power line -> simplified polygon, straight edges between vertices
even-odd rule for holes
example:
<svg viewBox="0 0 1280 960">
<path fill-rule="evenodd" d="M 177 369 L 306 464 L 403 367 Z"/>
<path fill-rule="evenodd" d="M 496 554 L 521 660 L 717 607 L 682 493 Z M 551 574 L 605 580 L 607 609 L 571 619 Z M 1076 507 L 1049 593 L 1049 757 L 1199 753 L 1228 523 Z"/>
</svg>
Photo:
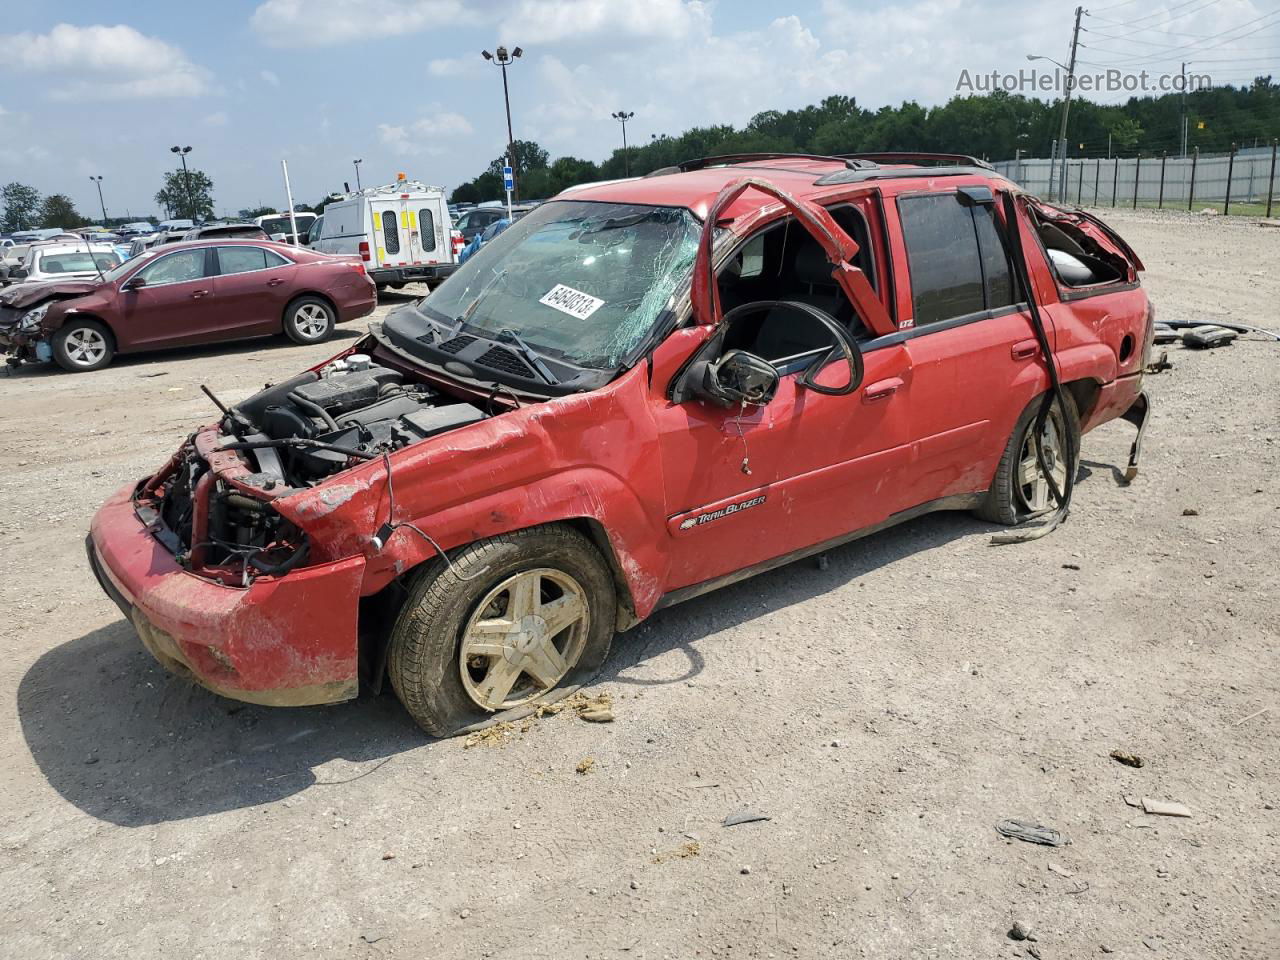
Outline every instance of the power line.
<svg viewBox="0 0 1280 960">
<path fill-rule="evenodd" d="M 1157 57 L 1127 61 L 1118 61 L 1092 64 L 1102 66 L 1128 66 L 1133 67 L 1172 62 L 1176 62 L 1184 58 L 1180 55 L 1162 55 Z M 1212 40 L 1247 28 L 1258 22 L 1274 17 L 1280 16 L 1280 9 L 1202 39 Z M 1244 36 L 1226 38 L 1202 47 L 1195 43 L 1183 45 L 1172 49 L 1176 51 L 1206 51 L 1226 45 L 1244 38 Z"/>
<path fill-rule="evenodd" d="M 1121 26 L 1131 26 L 1164 14 L 1170 14 L 1174 11 L 1201 1 L 1199 0 L 1183 0 L 1185 1 L 1166 10 L 1162 10 L 1155 13 L 1141 16 L 1129 21 L 1116 21 L 1105 18 L 1097 18 Z M 1176 21 L 1215 4 L 1221 0 L 1207 0 L 1203 5 L 1176 17 L 1171 17 L 1156 24 L 1151 24 L 1140 29 L 1145 29 Z"/>
</svg>

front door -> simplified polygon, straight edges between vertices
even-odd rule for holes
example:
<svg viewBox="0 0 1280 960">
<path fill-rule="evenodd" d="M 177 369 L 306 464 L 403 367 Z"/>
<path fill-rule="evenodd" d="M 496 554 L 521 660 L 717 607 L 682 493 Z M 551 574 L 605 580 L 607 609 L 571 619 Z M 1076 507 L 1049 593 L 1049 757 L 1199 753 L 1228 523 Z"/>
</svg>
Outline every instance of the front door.
<svg viewBox="0 0 1280 960">
<path fill-rule="evenodd" d="M 771 361 L 781 373 L 776 396 L 765 406 L 725 409 L 694 398 L 669 404 L 657 412 L 667 501 L 671 565 L 668 590 L 694 585 L 800 551 L 883 521 L 900 507 L 896 484 L 908 457 L 907 430 L 911 377 L 909 357 L 900 343 L 865 353 L 863 382 L 849 394 L 831 395 L 806 387 L 801 380 L 833 343 L 830 332 L 793 308 L 766 307 L 757 316 L 748 309 L 724 334 L 721 347 L 714 337 L 703 350 L 742 349 Z M 697 271 L 709 269 L 709 242 L 695 267 L 695 319 L 721 317 L 720 301 L 731 307 L 766 301 L 800 302 L 817 308 L 856 331 L 886 333 L 888 318 L 861 270 L 852 265 L 859 248 L 821 209 L 787 197 L 784 202 L 808 216 L 781 219 L 743 241 L 722 266 L 715 285 L 699 285 Z M 816 376 L 820 386 L 837 387 L 850 381 L 849 364 L 835 359 Z M 716 223 L 719 203 L 706 220 Z"/>
<path fill-rule="evenodd" d="M 118 333 L 122 344 L 135 349 L 180 345 L 202 341 L 209 330 L 217 326 L 219 310 L 212 283 L 211 248 L 201 247 L 165 253 L 144 266 L 132 276 L 146 281 L 142 287 L 120 291 L 122 325 Z"/>
</svg>

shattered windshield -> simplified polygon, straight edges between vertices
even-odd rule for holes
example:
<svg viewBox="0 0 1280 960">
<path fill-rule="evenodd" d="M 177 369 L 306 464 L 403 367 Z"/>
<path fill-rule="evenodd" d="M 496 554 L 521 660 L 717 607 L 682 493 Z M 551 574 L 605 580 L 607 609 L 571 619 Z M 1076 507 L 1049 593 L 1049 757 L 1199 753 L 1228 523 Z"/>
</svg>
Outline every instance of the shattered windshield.
<svg viewBox="0 0 1280 960">
<path fill-rule="evenodd" d="M 543 203 L 484 246 L 423 302 L 421 308 L 435 320 L 490 339 L 507 330 L 538 350 L 587 368 L 612 369 L 645 338 L 690 269 L 696 254 L 700 225 L 687 209 L 681 208 L 568 200 Z"/>
</svg>

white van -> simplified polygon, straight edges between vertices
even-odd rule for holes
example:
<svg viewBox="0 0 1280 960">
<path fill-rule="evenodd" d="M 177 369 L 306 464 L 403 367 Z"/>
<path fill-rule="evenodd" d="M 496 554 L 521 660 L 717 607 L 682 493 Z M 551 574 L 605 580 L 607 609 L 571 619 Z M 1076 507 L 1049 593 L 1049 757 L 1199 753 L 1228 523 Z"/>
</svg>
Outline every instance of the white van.
<svg viewBox="0 0 1280 960">
<path fill-rule="evenodd" d="M 298 244 L 300 238 L 303 245 L 305 245 L 309 230 L 318 216 L 310 212 L 294 212 L 292 219 L 288 213 L 281 214 L 275 213 L 256 217 L 254 221 L 268 236 L 271 240 L 286 243 Z M 297 236 L 293 234 L 292 225 L 296 222 Z"/>
<path fill-rule="evenodd" d="M 409 282 L 430 282 L 444 279 L 456 269 L 457 257 L 463 242 L 460 234 L 453 230 L 443 189 L 404 179 L 403 175 L 396 183 L 344 195 L 343 199 L 331 202 L 324 207 L 322 224 L 312 249 L 322 253 L 359 255 L 365 264 L 366 271 L 380 289 L 388 286 L 398 288 Z"/>
</svg>

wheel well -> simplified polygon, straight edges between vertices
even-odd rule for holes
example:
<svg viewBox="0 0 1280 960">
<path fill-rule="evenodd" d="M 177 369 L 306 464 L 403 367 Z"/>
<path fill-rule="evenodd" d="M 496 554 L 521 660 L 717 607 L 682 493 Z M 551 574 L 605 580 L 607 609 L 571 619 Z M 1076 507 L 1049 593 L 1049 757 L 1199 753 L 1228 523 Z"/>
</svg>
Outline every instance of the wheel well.
<svg viewBox="0 0 1280 960">
<path fill-rule="evenodd" d="M 333 299 L 325 294 L 318 291 L 304 291 L 295 295 L 285 306 L 282 312 L 281 317 L 282 327 L 289 311 L 299 300 L 308 297 L 312 297 L 320 300 L 328 305 L 334 314 L 335 324 L 337 321 L 339 312 L 336 304 Z"/>
<path fill-rule="evenodd" d="M 378 593 L 360 599 L 358 617 L 358 646 L 362 677 L 379 693 L 384 679 L 391 628 L 409 594 L 408 582 L 432 563 L 443 570 L 439 557 L 433 555 L 411 569 L 405 570 Z M 627 630 L 639 623 L 630 589 L 603 524 L 593 518 L 579 517 L 564 519 L 534 526 L 549 526 L 560 524 L 571 528 L 585 536 L 596 546 L 607 563 L 614 582 L 618 604 L 615 628 L 618 633 Z M 459 544 L 449 552 L 464 548 L 468 544 Z"/>
<path fill-rule="evenodd" d="M 1094 379 L 1081 379 L 1063 383 L 1063 388 L 1070 393 L 1077 409 L 1078 419 L 1082 426 L 1087 422 L 1098 399 L 1100 391 L 1100 385 Z"/>
<path fill-rule="evenodd" d="M 619 633 L 636 625 L 640 621 L 635 612 L 634 599 L 603 524 L 593 518 L 580 517 L 567 519 L 560 522 L 575 529 L 586 536 L 593 542 L 608 564 L 614 581 L 618 603 L 616 628 Z"/>
</svg>

